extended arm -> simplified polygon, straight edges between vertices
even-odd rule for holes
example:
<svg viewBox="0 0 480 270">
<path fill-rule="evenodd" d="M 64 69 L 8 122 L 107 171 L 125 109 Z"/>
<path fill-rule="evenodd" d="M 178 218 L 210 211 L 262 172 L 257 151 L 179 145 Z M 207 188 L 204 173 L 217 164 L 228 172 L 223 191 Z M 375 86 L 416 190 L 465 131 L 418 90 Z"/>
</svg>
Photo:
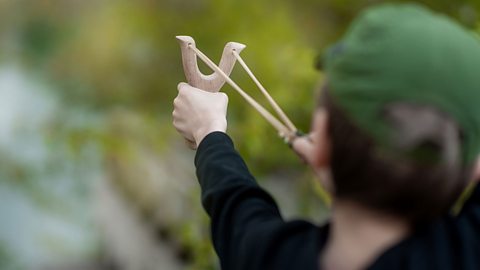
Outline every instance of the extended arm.
<svg viewBox="0 0 480 270">
<path fill-rule="evenodd" d="M 198 149 L 195 160 L 198 178 L 202 188 L 202 202 L 207 212 L 211 218 L 213 243 L 219 257 L 224 270 L 233 269 L 316 269 L 317 265 L 319 234 L 319 229 L 307 222 L 302 221 L 284 222 L 275 203 L 269 194 L 259 187 L 250 173 L 242 159 L 235 150 L 232 141 L 225 133 L 226 127 L 225 113 L 227 100 L 223 93 L 209 93 L 189 86 L 185 84 L 179 84 L 179 94 L 174 103 L 174 124 L 178 131 L 186 138 L 196 142 Z"/>
<path fill-rule="evenodd" d="M 312 224 L 302 221 L 284 222 L 274 201 L 269 194 L 259 187 L 243 161 L 234 148 L 231 140 L 225 133 L 215 132 L 207 135 L 200 145 L 195 160 L 197 175 L 202 188 L 202 202 L 207 212 L 211 218 L 213 243 L 221 262 L 223 269 L 316 269 L 318 230 Z"/>
</svg>

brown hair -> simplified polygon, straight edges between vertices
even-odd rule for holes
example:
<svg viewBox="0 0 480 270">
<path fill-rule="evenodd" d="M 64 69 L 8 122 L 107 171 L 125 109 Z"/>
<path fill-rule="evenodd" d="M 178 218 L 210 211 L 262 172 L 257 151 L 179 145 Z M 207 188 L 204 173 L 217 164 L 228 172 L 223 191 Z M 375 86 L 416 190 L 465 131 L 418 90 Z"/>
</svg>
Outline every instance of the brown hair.
<svg viewBox="0 0 480 270">
<path fill-rule="evenodd" d="M 325 88 L 321 101 L 328 111 L 329 119 L 327 128 L 331 139 L 331 166 L 336 198 L 349 200 L 375 210 L 405 218 L 414 223 L 420 223 L 434 219 L 448 212 L 467 184 L 469 170 L 462 165 L 460 152 L 461 132 L 454 120 L 435 108 L 418 104 L 400 103 L 388 104 L 382 114 L 386 122 L 392 126 L 395 135 L 390 138 L 389 150 L 379 147 L 364 131 L 357 127 L 345 113 L 333 101 Z"/>
</svg>

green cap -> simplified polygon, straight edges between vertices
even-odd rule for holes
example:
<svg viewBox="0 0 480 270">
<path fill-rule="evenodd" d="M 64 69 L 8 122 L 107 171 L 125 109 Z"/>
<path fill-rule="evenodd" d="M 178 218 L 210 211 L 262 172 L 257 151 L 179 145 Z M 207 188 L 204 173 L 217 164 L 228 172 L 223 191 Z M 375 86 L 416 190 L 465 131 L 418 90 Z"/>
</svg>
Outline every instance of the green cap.
<svg viewBox="0 0 480 270">
<path fill-rule="evenodd" d="M 461 26 L 445 16 L 435 13 L 419 5 L 413 4 L 385 4 L 365 10 L 354 22 L 342 40 L 325 54 L 323 64 L 328 78 L 330 95 L 336 104 L 345 111 L 354 123 L 381 145 L 385 145 L 385 137 L 392 132 L 382 116 L 382 112 L 386 104 L 397 102 L 408 102 L 433 106 L 446 113 L 458 123 L 463 132 L 462 158 L 465 164 L 471 164 L 478 155 L 480 147 L 480 40 L 477 35 Z"/>
</svg>

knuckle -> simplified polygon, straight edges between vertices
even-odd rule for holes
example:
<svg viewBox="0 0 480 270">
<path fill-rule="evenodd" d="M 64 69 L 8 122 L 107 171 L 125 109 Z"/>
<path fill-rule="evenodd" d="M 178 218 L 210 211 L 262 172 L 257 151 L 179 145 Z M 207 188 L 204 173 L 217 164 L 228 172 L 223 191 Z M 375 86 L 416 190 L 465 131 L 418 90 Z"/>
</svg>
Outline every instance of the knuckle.
<svg viewBox="0 0 480 270">
<path fill-rule="evenodd" d="M 181 101 L 180 100 L 179 96 L 178 96 L 174 99 L 173 103 L 174 107 L 178 107 Z"/>
<path fill-rule="evenodd" d="M 220 92 L 220 95 L 222 99 L 224 102 L 228 102 L 229 99 L 227 94 L 223 92 Z"/>
<path fill-rule="evenodd" d="M 178 96 L 182 96 L 185 92 L 185 87 L 181 86 L 178 90 L 179 94 Z"/>
<path fill-rule="evenodd" d="M 177 87 L 178 91 L 182 91 L 183 88 L 184 90 L 186 83 L 182 82 L 181 82 L 177 85 Z"/>
<path fill-rule="evenodd" d="M 183 96 L 184 95 L 184 91 L 182 87 L 181 89 L 179 89 L 177 97 L 177 99 Z"/>
</svg>

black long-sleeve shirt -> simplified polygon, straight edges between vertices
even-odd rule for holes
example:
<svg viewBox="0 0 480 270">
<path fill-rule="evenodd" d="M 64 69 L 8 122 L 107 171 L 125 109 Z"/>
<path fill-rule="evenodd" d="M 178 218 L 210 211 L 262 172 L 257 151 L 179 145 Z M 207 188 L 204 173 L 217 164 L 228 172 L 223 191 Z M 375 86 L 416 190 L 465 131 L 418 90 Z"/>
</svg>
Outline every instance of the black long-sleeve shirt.
<svg viewBox="0 0 480 270">
<path fill-rule="evenodd" d="M 306 221 L 286 221 L 282 218 L 275 202 L 269 194 L 258 186 L 243 160 L 235 150 L 231 139 L 223 132 L 215 132 L 206 136 L 199 146 L 195 159 L 197 174 L 202 190 L 202 203 L 211 219 L 211 227 L 213 243 L 223 270 L 264 270 L 289 269 L 316 270 L 320 269 L 319 256 L 327 240 L 329 225 L 318 227 Z M 480 189 L 478 185 L 473 194 L 464 207 L 460 215 L 456 217 L 444 217 L 416 231 L 404 240 L 385 251 L 368 269 L 376 270 L 381 269 L 404 270 L 415 269 L 455 269 L 476 270 L 480 269 Z"/>
</svg>

